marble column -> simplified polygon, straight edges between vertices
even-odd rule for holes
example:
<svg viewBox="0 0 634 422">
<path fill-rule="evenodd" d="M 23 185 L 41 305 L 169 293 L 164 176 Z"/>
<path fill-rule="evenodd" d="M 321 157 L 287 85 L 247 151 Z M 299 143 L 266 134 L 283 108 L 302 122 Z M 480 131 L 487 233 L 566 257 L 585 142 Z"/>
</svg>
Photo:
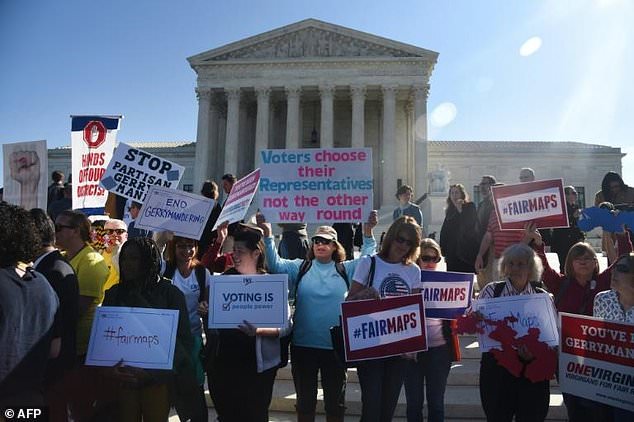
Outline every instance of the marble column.
<svg viewBox="0 0 634 422">
<path fill-rule="evenodd" d="M 382 190 L 381 206 L 388 206 L 394 203 L 393 199 L 397 188 L 397 184 L 396 169 L 399 163 L 395 162 L 396 158 L 395 149 L 395 109 L 397 85 L 386 85 L 381 87 L 383 96 L 383 114 L 381 146 Z"/>
<path fill-rule="evenodd" d="M 414 125 L 413 123 L 415 147 L 415 184 L 414 188 L 417 198 L 428 192 L 428 183 L 427 179 L 428 171 L 428 151 L 427 128 L 427 101 L 430 85 L 425 85 L 412 87 L 412 91 L 414 106 Z M 431 220 L 431 209 L 429 205 L 429 201 L 425 201 L 422 207 L 424 218 L 423 224 L 426 231 Z"/>
<path fill-rule="evenodd" d="M 210 130 L 210 125 L 211 89 L 197 88 L 196 93 L 199 104 L 198 115 L 197 135 L 195 149 L 194 187 L 194 192 L 199 192 L 203 183 L 206 179 L 209 162 Z"/>
<path fill-rule="evenodd" d="M 319 88 L 321 99 L 321 114 L 320 137 L 320 148 L 333 148 L 334 144 L 334 120 L 333 111 L 334 93 L 335 87 L 333 86 L 327 85 L 325 86 L 320 86 Z"/>
<path fill-rule="evenodd" d="M 271 90 L 270 87 L 257 87 L 255 88 L 257 99 L 256 133 L 255 143 L 254 168 L 259 167 L 259 157 L 260 151 L 269 147 L 269 122 L 270 118 L 269 114 L 270 106 L 270 94 Z"/>
<path fill-rule="evenodd" d="M 299 142 L 299 110 L 301 91 L 301 87 L 294 86 L 290 86 L 285 89 L 287 96 L 287 108 L 286 131 L 286 140 L 285 147 L 288 149 L 297 149 L 300 147 Z"/>
<path fill-rule="evenodd" d="M 225 88 L 228 103 L 227 114 L 227 122 L 225 144 L 225 152 L 224 173 L 230 173 L 237 176 L 237 157 L 239 138 L 240 95 L 241 93 L 240 88 Z"/>
<path fill-rule="evenodd" d="M 365 86 L 357 85 L 351 85 L 352 107 L 352 120 L 351 143 L 351 147 L 355 148 L 364 147 L 365 145 L 365 102 L 366 90 Z"/>
</svg>

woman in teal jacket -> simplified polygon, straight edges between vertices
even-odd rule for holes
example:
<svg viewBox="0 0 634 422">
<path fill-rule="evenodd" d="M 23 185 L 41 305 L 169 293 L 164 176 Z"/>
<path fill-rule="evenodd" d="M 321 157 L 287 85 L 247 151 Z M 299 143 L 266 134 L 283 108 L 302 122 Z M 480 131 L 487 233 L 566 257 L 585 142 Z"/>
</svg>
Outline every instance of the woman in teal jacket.
<svg viewBox="0 0 634 422">
<path fill-rule="evenodd" d="M 327 422 L 343 421 L 345 406 L 346 368 L 336 359 L 330 336 L 330 327 L 339 324 L 340 310 L 340 303 L 344 301 L 347 294 L 349 281 L 354 273 L 358 260 L 345 261 L 345 250 L 338 241 L 336 232 L 331 226 L 319 226 L 311 240 L 311 246 L 305 260 L 299 259 L 290 260 L 279 258 L 269 225 L 260 214 L 258 220 L 259 226 L 264 230 L 267 265 L 270 273 L 288 273 L 290 298 L 295 300 L 294 324 L 291 345 L 292 373 L 297 396 L 296 405 L 298 422 L 314 421 L 317 398 L 317 380 L 320 372 Z M 377 223 L 377 214 L 374 210 L 363 227 L 364 235 L 361 255 L 375 254 L 376 244 L 372 231 Z"/>
</svg>

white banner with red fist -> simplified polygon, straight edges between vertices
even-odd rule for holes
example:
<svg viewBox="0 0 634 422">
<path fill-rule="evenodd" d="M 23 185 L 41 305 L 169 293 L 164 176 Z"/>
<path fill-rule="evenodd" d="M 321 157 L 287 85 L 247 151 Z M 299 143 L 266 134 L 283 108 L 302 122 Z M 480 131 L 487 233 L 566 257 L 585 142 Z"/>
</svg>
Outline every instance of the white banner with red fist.
<svg viewBox="0 0 634 422">
<path fill-rule="evenodd" d="M 121 116 L 71 116 L 72 122 L 71 136 L 72 158 L 72 185 L 73 189 L 72 200 L 72 209 L 93 208 L 104 207 L 108 196 L 108 191 L 99 184 L 113 155 L 116 141 L 116 137 L 119 127 Z"/>
<path fill-rule="evenodd" d="M 3 199 L 7 202 L 24 207 L 25 209 L 38 208 L 47 209 L 48 158 L 46 140 L 40 141 L 12 143 L 3 145 L 4 169 L 3 173 L 4 187 Z"/>
</svg>

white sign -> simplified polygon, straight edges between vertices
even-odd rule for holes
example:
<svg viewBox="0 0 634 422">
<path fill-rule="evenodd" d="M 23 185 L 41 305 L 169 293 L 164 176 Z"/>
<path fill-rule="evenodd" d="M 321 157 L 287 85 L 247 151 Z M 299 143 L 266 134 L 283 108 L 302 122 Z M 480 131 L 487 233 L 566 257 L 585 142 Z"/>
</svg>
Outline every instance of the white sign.
<svg viewBox="0 0 634 422">
<path fill-rule="evenodd" d="M 144 202 L 150 187 L 155 185 L 175 189 L 178 185 L 185 171 L 185 167 L 139 149 L 130 146 L 124 143 L 120 143 L 115 150 L 112 158 L 100 182 L 101 186 L 111 192 L 140 203 Z"/>
<path fill-rule="evenodd" d="M 179 236 L 198 240 L 201 236 L 214 204 L 212 199 L 182 191 L 164 187 L 152 186 L 150 189 L 136 221 L 136 227 L 149 230 L 162 231 L 170 231 Z"/>
<path fill-rule="evenodd" d="M 233 275 L 213 276 L 210 288 L 209 307 L 209 328 L 235 328 L 243 324 L 245 320 L 257 327 L 274 328 L 283 328 L 287 326 L 288 316 L 288 274 L 271 274 L 269 275 Z"/>
<path fill-rule="evenodd" d="M 218 226 L 226 221 L 230 223 L 238 222 L 242 220 L 246 214 L 253 198 L 257 190 L 260 178 L 260 168 L 256 170 L 234 183 L 227 199 L 224 204 L 221 212 L 212 230 L 216 230 Z"/>
<path fill-rule="evenodd" d="M 112 366 L 121 361 L 129 366 L 151 369 L 172 369 L 179 318 L 179 310 L 163 309 L 101 306 L 97 308 L 94 317 L 85 365 L 104 366 Z"/>
<path fill-rule="evenodd" d="M 3 157 L 4 161 L 3 174 L 4 187 L 3 200 L 9 203 L 21 206 L 26 209 L 37 208 L 47 209 L 48 159 L 46 140 L 38 141 L 3 144 Z"/>
<path fill-rule="evenodd" d="M 334 148 L 332 149 L 263 150 L 259 152 L 260 166 L 262 172 L 259 189 L 259 198 L 260 210 L 269 222 L 300 222 L 326 224 L 337 222 L 353 222 L 366 221 L 372 209 L 373 201 L 372 150 L 368 148 Z"/>
<path fill-rule="evenodd" d="M 474 301 L 473 309 L 481 313 L 485 319 L 500 321 L 507 317 L 515 317 L 518 321 L 509 323 L 510 327 L 517 332 L 517 338 L 527 334 L 530 328 L 536 328 L 540 329 L 539 340 L 546 343 L 552 347 L 558 346 L 559 339 L 556 314 L 552 300 L 547 293 L 480 299 Z M 488 336 L 494 328 L 486 325 L 484 334 L 479 334 L 479 345 L 482 352 L 486 352 L 493 348 L 500 348 L 501 344 Z"/>
<path fill-rule="evenodd" d="M 104 207 L 109 193 L 99 183 L 112 157 L 120 122 L 121 116 L 71 116 L 72 120 L 71 130 L 72 164 L 72 185 L 73 189 L 72 200 L 72 209 L 95 208 Z"/>
</svg>

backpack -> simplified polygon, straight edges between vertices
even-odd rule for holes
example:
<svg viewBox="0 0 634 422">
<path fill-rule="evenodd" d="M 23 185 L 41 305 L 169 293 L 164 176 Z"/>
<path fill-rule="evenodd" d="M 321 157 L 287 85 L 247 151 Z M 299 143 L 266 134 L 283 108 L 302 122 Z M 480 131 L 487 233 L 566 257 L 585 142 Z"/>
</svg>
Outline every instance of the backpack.
<svg viewBox="0 0 634 422">
<path fill-rule="evenodd" d="M 506 283 L 506 281 L 497 281 L 499 282 L 495 282 L 494 289 L 493 297 L 499 297 L 503 290 Z M 543 288 L 543 284 L 541 282 L 537 282 L 531 281 L 530 283 L 534 290 L 538 293 L 548 293 L 548 291 Z"/>
<path fill-rule="evenodd" d="M 201 265 L 197 265 L 194 269 L 195 276 L 199 286 L 199 296 L 198 301 L 199 303 L 208 299 L 206 294 L 206 268 Z M 170 283 L 173 278 L 176 270 L 176 266 L 171 263 L 167 263 L 166 268 L 163 274 L 163 277 L 169 279 Z"/>
</svg>

